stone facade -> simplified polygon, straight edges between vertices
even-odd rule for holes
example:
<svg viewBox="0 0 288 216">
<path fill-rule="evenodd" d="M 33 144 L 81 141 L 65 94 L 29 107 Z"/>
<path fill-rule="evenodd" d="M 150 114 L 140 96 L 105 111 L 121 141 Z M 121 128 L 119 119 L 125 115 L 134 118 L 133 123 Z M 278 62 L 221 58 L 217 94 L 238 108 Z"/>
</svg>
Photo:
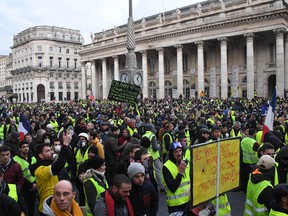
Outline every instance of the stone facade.
<svg viewBox="0 0 288 216">
<path fill-rule="evenodd" d="M 142 89 L 143 97 L 156 98 L 177 97 L 181 94 L 186 97 L 192 97 L 204 91 L 207 96 L 224 98 L 233 97 L 242 97 L 253 98 L 255 93 L 259 96 L 267 97 L 272 95 L 272 89 L 277 85 L 277 94 L 282 98 L 288 88 L 288 48 L 288 39 L 287 35 L 288 19 L 287 2 L 283 0 L 209 0 L 199 3 L 180 8 L 160 14 L 150 16 L 134 22 L 134 26 L 136 42 L 136 52 L 138 67 L 143 70 L 143 84 Z M 91 66 L 91 90 L 97 98 L 107 98 L 110 86 L 113 79 L 119 80 L 119 73 L 125 66 L 127 24 L 109 30 L 91 34 L 91 43 L 84 46 L 80 52 L 82 68 L 82 81 L 84 85 L 86 78 L 86 66 L 88 62 Z M 86 89 L 82 89 L 81 97 L 86 98 Z"/>
<path fill-rule="evenodd" d="M 26 29 L 14 36 L 12 49 L 13 61 L 12 67 L 13 83 L 13 92 L 17 94 L 18 98 L 18 102 L 23 102 L 60 101 L 79 99 L 79 94 L 81 87 L 81 74 L 80 57 L 78 53 L 83 43 L 83 39 L 79 30 L 74 30 L 60 27 L 50 26 L 37 26 Z"/>
</svg>

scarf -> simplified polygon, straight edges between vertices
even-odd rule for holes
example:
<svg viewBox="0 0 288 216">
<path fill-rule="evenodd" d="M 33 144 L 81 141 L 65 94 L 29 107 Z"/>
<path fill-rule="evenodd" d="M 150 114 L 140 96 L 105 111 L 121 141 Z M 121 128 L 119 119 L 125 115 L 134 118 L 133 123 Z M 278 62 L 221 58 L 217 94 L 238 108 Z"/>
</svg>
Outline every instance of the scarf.
<svg viewBox="0 0 288 216">
<path fill-rule="evenodd" d="M 108 216 L 115 216 L 115 205 L 114 200 L 110 194 L 108 190 L 106 190 L 105 195 L 105 197 L 107 209 Z M 127 196 L 125 199 L 125 200 L 129 215 L 130 216 L 134 216 L 134 213 L 133 208 Z"/>
<path fill-rule="evenodd" d="M 95 181 L 97 181 L 99 185 L 106 189 L 107 188 L 107 184 L 106 186 L 107 182 L 105 176 L 105 170 L 104 172 L 100 172 L 91 168 L 92 169 L 90 169 L 86 171 L 86 175 L 89 177 L 93 177 Z"/>
<path fill-rule="evenodd" d="M 71 213 L 67 210 L 63 211 L 59 209 L 54 200 L 55 199 L 52 199 L 50 207 L 53 211 L 55 215 L 56 216 L 83 216 L 83 214 L 81 210 L 81 209 L 77 203 L 74 199 L 72 199 L 71 206 Z"/>
</svg>

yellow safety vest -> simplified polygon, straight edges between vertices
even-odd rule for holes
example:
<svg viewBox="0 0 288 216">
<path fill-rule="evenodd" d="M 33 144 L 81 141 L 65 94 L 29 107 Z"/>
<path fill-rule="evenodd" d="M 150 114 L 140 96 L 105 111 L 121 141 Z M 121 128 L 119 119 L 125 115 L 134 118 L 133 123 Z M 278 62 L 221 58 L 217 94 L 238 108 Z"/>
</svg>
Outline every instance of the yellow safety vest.
<svg viewBox="0 0 288 216">
<path fill-rule="evenodd" d="M 88 152 L 90 148 L 89 146 L 82 157 L 81 150 L 79 149 L 75 149 L 75 157 L 77 165 L 77 173 L 80 165 L 81 164 L 86 160 L 88 159 Z"/>
<path fill-rule="evenodd" d="M 129 130 L 129 135 L 132 137 L 135 132 L 138 133 L 138 132 L 137 128 L 132 129 L 130 126 L 127 126 L 128 132 Z"/>
<path fill-rule="evenodd" d="M 168 147 L 169 149 L 169 146 L 172 142 L 173 144 L 173 139 L 172 135 L 168 132 L 167 132 L 163 134 L 162 139 L 162 144 L 161 142 L 162 146 L 162 152 L 163 154 L 167 154 L 168 153 L 168 149 L 167 151 L 165 144 L 166 145 L 164 141 L 164 137 L 167 136 L 169 136 L 170 141 Z"/>
<path fill-rule="evenodd" d="M 9 184 L 8 182 L 9 191 L 8 196 L 12 198 L 17 202 L 18 202 L 17 188 L 15 184 Z"/>
<path fill-rule="evenodd" d="M 59 125 L 57 121 L 55 119 L 55 122 L 50 121 L 49 123 L 52 125 L 53 130 L 55 130 L 55 132 L 58 132 L 59 129 L 58 128 Z"/>
<path fill-rule="evenodd" d="M 95 181 L 93 177 L 87 179 L 83 182 L 90 181 L 93 183 L 93 184 L 97 192 L 96 199 L 97 201 L 97 199 L 101 193 L 105 191 L 108 186 L 107 181 L 106 184 L 106 188 L 103 187 L 99 185 L 100 184 L 96 181 Z M 88 204 L 87 199 L 86 191 L 84 189 L 85 197 L 86 213 L 87 216 L 93 216 L 93 210 L 91 211 Z"/>
<path fill-rule="evenodd" d="M 255 139 L 249 137 L 245 137 L 241 142 L 241 147 L 243 158 L 243 162 L 246 164 L 251 164 L 249 165 L 255 164 L 257 163 L 259 158 L 258 159 L 257 152 L 253 151 L 253 146 L 256 141 Z"/>
<path fill-rule="evenodd" d="M 287 214 L 282 212 L 281 212 L 271 209 L 269 215 L 270 216 L 287 216 Z"/>
<path fill-rule="evenodd" d="M 5 125 L 3 125 L 5 124 L 1 125 L 0 130 L 0 139 L 3 140 L 4 138 L 4 129 Z"/>
<path fill-rule="evenodd" d="M 231 209 L 228 199 L 227 194 L 224 194 L 219 196 L 219 201 L 218 216 L 224 216 L 230 213 L 231 213 Z M 215 207 L 216 205 L 216 199 L 214 199 L 213 201 L 212 199 L 212 203 Z"/>
<path fill-rule="evenodd" d="M 245 206 L 244 216 L 252 216 L 250 215 L 257 216 L 267 216 L 269 215 L 269 211 L 268 210 L 265 206 L 264 204 L 260 204 L 257 200 L 261 192 L 268 186 L 269 186 L 273 187 L 271 183 L 269 181 L 265 180 L 260 182 L 256 184 L 252 183 L 250 177 L 249 179 L 247 189 L 246 199 Z"/>
<path fill-rule="evenodd" d="M 154 133 L 150 131 L 146 131 L 146 133 L 141 137 L 147 137 L 150 141 L 150 148 L 149 146 L 148 151 L 149 155 L 153 158 L 153 161 L 158 159 L 160 158 L 160 154 L 158 150 L 156 151 L 153 150 L 152 145 L 152 140 L 154 136 L 155 138 L 155 134 Z"/>
<path fill-rule="evenodd" d="M 20 166 L 23 172 L 23 177 L 29 181 L 31 183 L 35 182 L 35 177 L 31 175 L 30 169 L 29 168 L 29 164 L 30 166 L 29 162 L 22 158 L 17 155 L 15 156 L 13 157 L 15 158 L 13 158 L 15 162 L 17 162 Z M 31 164 L 37 163 L 36 162 L 36 158 L 33 156 L 31 159 Z"/>
<path fill-rule="evenodd" d="M 189 202 L 189 197 L 187 193 L 188 188 L 189 190 L 190 184 L 190 171 L 189 164 L 188 164 L 183 177 L 179 186 L 175 192 L 171 192 L 167 186 L 163 174 L 162 177 L 163 185 L 164 185 L 167 197 L 167 200 L 168 206 L 172 207 L 173 206 L 178 206 L 186 203 Z M 171 160 L 167 160 L 164 165 L 170 172 L 171 174 L 174 179 L 177 177 L 178 173 L 178 168 L 175 163 L 174 164 Z"/>
</svg>

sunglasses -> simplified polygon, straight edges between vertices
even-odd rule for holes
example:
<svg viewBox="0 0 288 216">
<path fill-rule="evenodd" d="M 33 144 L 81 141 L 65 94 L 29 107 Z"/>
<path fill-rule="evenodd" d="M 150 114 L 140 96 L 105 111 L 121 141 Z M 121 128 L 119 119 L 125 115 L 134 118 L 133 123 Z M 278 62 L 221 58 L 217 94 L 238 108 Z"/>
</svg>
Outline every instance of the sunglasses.
<svg viewBox="0 0 288 216">
<path fill-rule="evenodd" d="M 170 144 L 170 148 L 169 149 L 174 151 L 175 150 L 178 148 L 182 148 L 182 146 L 180 142 L 175 142 Z"/>
</svg>

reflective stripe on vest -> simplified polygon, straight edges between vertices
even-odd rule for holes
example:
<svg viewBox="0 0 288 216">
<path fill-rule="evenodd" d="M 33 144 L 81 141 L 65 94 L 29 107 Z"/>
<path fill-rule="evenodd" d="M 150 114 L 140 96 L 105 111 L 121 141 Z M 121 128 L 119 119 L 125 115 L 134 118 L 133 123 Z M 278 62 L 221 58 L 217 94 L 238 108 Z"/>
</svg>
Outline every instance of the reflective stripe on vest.
<svg viewBox="0 0 288 216">
<path fill-rule="evenodd" d="M 95 181 L 93 177 L 90 178 L 85 180 L 84 182 L 89 181 L 91 181 L 92 182 L 94 186 L 96 191 L 97 191 L 96 199 L 97 201 L 97 199 L 101 193 L 105 191 L 106 189 L 99 185 L 100 184 L 96 181 Z M 88 204 L 86 192 L 84 189 L 85 198 L 86 212 L 87 210 L 86 215 L 89 216 L 93 216 L 93 214 L 90 209 Z M 108 185 L 106 181 L 106 188 L 108 188 Z"/>
<path fill-rule="evenodd" d="M 247 192 L 245 206 L 245 210 L 244 215 L 248 215 L 261 216 L 269 215 L 269 213 L 267 209 L 264 204 L 261 204 L 257 201 L 260 194 L 267 186 L 269 186 L 273 187 L 269 181 L 265 180 L 255 184 L 251 182 L 251 175 L 250 175 L 247 188 Z"/>
<path fill-rule="evenodd" d="M 171 192 L 167 186 L 167 185 L 163 176 L 162 174 L 162 179 L 165 189 L 167 197 L 167 200 L 168 206 L 176 206 L 184 204 L 188 202 L 189 201 L 189 197 L 187 193 L 187 191 L 190 186 L 190 176 L 189 174 L 190 170 L 189 165 L 188 163 L 186 170 L 185 168 L 185 173 L 181 180 L 181 182 L 176 191 L 175 192 Z M 178 173 L 178 168 L 175 163 L 174 163 L 170 160 L 169 160 L 165 162 L 164 166 L 169 170 L 171 174 L 174 179 L 177 177 Z"/>
<path fill-rule="evenodd" d="M 258 159 L 257 152 L 253 151 L 253 146 L 256 141 L 255 139 L 249 137 L 245 137 L 241 142 L 241 148 L 243 155 L 243 162 L 247 164 L 255 164 L 257 163 L 259 158 Z"/>
<path fill-rule="evenodd" d="M 231 213 L 231 209 L 227 195 L 228 194 L 224 194 L 220 196 L 219 197 L 219 202 L 218 211 L 218 215 L 223 215 L 223 216 L 228 214 Z M 216 206 L 216 199 L 213 199 L 212 202 L 213 205 Z"/>
<path fill-rule="evenodd" d="M 14 184 L 8 184 L 9 190 L 8 196 L 12 198 L 17 202 L 18 202 L 18 198 L 16 185 Z"/>
<path fill-rule="evenodd" d="M 30 166 L 29 162 L 22 158 L 17 155 L 15 156 L 13 157 L 15 158 L 13 158 L 15 162 L 17 162 L 20 166 L 23 172 L 23 177 L 29 181 L 31 183 L 35 182 L 35 177 L 31 175 L 31 173 L 29 167 Z M 35 163 L 36 163 L 36 159 L 37 158 L 33 157 L 31 159 L 31 165 Z"/>
</svg>

